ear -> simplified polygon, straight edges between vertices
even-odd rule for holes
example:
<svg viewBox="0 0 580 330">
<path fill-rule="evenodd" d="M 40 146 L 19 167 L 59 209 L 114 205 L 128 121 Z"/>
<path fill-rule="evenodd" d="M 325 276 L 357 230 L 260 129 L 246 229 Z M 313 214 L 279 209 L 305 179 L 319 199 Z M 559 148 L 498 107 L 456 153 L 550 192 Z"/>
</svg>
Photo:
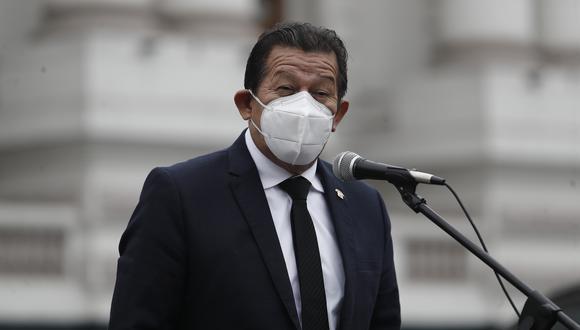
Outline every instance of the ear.
<svg viewBox="0 0 580 330">
<path fill-rule="evenodd" d="M 338 125 L 346 114 L 349 108 L 349 101 L 345 100 L 341 100 L 334 118 L 332 129 L 332 132 L 335 132 Z"/>
<path fill-rule="evenodd" d="M 234 101 L 242 118 L 245 120 L 249 120 L 251 118 L 252 110 L 252 104 L 251 104 L 253 99 L 248 90 L 240 90 L 235 93 L 234 97 Z"/>
</svg>

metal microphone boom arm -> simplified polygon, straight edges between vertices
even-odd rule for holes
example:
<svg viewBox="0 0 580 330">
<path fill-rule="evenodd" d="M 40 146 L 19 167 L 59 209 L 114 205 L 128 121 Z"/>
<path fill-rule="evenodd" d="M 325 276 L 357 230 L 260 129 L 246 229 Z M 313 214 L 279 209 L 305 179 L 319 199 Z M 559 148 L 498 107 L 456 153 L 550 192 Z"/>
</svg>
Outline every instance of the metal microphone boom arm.
<svg viewBox="0 0 580 330">
<path fill-rule="evenodd" d="M 525 305 L 518 323 L 518 330 L 549 330 L 558 321 L 569 329 L 580 330 L 580 325 L 563 312 L 558 306 L 541 293 L 533 289 L 528 286 L 483 250 L 458 231 L 439 215 L 428 206 L 425 199 L 416 194 L 416 189 L 417 183 L 406 181 L 396 183 L 392 182 L 400 193 L 404 202 L 414 211 L 422 214 L 429 219 L 487 265 L 515 287 L 528 298 Z"/>
</svg>

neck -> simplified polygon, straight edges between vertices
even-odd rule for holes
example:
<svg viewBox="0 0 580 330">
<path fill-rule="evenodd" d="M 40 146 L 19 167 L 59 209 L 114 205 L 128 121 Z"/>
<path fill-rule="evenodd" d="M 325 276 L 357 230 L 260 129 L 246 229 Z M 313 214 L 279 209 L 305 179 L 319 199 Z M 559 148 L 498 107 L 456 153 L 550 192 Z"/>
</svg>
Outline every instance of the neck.
<svg viewBox="0 0 580 330">
<path fill-rule="evenodd" d="M 304 165 L 291 165 L 280 161 L 276 162 L 277 161 L 272 160 L 275 164 L 283 168 L 290 173 L 296 175 L 300 175 L 312 166 L 316 160 L 308 164 Z"/>
</svg>

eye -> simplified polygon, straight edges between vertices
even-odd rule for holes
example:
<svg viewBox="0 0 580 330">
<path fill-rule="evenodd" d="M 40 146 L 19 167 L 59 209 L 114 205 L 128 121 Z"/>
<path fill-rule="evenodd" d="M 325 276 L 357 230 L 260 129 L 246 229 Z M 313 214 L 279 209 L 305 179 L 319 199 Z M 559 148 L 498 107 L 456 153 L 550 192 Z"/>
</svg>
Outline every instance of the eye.
<svg viewBox="0 0 580 330">
<path fill-rule="evenodd" d="M 294 93 L 294 88 L 290 86 L 286 85 L 282 85 L 276 88 L 281 94 L 285 95 L 289 95 Z"/>
<path fill-rule="evenodd" d="M 317 90 L 313 92 L 312 91 L 311 95 L 318 100 L 321 101 L 327 100 L 331 95 L 328 91 L 324 90 Z"/>
</svg>

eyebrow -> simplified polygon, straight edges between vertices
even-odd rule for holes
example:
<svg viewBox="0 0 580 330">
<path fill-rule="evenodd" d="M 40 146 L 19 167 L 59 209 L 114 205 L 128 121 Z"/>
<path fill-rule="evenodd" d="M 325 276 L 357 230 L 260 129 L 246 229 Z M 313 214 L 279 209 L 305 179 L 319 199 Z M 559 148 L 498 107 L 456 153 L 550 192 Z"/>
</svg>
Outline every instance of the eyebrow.
<svg viewBox="0 0 580 330">
<path fill-rule="evenodd" d="M 275 78 L 285 78 L 293 81 L 297 79 L 295 77 L 291 72 L 284 70 L 276 70 L 273 74 L 274 79 Z M 330 82 L 334 85 L 336 82 L 336 80 L 334 76 L 326 74 L 319 74 L 316 76 L 322 79 Z"/>
<path fill-rule="evenodd" d="M 321 74 L 318 76 L 326 80 L 330 80 L 332 83 L 336 83 L 334 82 L 336 81 L 334 76 L 324 75 L 326 74 Z"/>
<path fill-rule="evenodd" d="M 294 76 L 288 72 L 286 71 L 280 70 L 278 70 L 273 73 L 273 77 L 276 78 L 285 78 L 293 81 L 296 80 Z"/>
</svg>

